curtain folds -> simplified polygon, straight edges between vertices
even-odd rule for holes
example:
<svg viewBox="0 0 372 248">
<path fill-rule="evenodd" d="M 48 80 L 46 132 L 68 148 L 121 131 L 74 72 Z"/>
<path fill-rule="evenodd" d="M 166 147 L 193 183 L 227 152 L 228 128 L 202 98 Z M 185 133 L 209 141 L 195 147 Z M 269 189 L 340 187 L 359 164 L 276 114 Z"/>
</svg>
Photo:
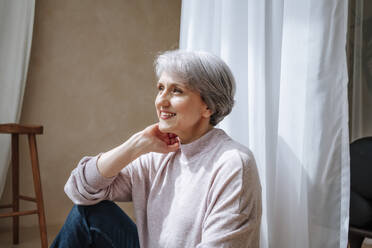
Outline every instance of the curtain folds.
<svg viewBox="0 0 372 248">
<path fill-rule="evenodd" d="M 292 248 L 347 247 L 349 195 L 349 156 L 348 117 L 346 52 L 347 0 L 314 1 L 310 0 L 297 1 L 293 0 L 232 1 L 214 0 L 183 0 L 181 21 L 180 48 L 190 50 L 204 50 L 219 55 L 231 67 L 237 83 L 236 104 L 231 114 L 220 124 L 233 138 L 249 147 L 255 155 L 259 169 L 263 193 L 263 213 L 261 233 L 261 247 Z"/>
<path fill-rule="evenodd" d="M 18 122 L 20 118 L 22 103 L 26 80 L 31 47 L 34 16 L 35 0 L 0 0 L 0 123 Z M 10 135 L 0 135 L 0 195 L 2 194 L 6 178 L 10 156 Z"/>
</svg>

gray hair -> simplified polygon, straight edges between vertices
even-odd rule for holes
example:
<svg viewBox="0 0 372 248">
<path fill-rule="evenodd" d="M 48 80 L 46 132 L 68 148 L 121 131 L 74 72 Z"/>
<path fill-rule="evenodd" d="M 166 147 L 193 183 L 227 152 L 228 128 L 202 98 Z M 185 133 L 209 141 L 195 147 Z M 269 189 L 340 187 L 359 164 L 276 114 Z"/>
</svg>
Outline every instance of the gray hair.
<svg viewBox="0 0 372 248">
<path fill-rule="evenodd" d="M 172 77 L 185 83 L 193 89 L 200 93 L 202 99 L 212 112 L 210 120 L 210 124 L 214 126 L 218 124 L 226 116 L 230 113 L 234 104 L 235 84 L 234 78 L 229 68 L 224 61 L 218 57 L 207 52 L 175 50 L 173 51 L 168 51 L 161 54 L 155 59 L 155 69 L 157 77 L 159 78 L 163 72 L 169 73 Z"/>
</svg>

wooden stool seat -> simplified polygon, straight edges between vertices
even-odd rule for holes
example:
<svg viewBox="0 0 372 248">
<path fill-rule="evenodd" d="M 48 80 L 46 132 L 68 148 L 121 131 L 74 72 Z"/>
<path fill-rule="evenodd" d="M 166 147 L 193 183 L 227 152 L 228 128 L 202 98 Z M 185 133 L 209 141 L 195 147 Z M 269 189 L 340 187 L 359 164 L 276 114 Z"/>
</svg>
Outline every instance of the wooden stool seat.
<svg viewBox="0 0 372 248">
<path fill-rule="evenodd" d="M 13 211 L 8 213 L 1 213 L 0 218 L 5 217 L 13 217 L 13 244 L 19 244 L 19 216 L 34 214 L 38 215 L 41 240 L 41 244 L 43 248 L 48 248 L 47 239 L 47 235 L 45 215 L 44 208 L 41 185 L 40 174 L 36 141 L 36 134 L 43 134 L 43 126 L 37 125 L 23 125 L 12 123 L 7 124 L 0 124 L 0 134 L 11 134 L 12 138 L 12 204 L 4 205 L 0 206 L 0 208 L 12 208 Z M 36 198 L 20 195 L 19 190 L 19 134 L 24 134 L 28 135 L 28 139 L 31 159 L 32 171 Z M 19 199 L 23 200 L 35 202 L 37 206 L 37 210 L 19 211 Z"/>
<path fill-rule="evenodd" d="M 11 123 L 7 124 L 0 124 L 0 133 L 6 133 L 10 134 L 14 133 L 19 134 L 42 134 L 43 132 L 43 127 L 39 125 L 23 125 Z"/>
</svg>

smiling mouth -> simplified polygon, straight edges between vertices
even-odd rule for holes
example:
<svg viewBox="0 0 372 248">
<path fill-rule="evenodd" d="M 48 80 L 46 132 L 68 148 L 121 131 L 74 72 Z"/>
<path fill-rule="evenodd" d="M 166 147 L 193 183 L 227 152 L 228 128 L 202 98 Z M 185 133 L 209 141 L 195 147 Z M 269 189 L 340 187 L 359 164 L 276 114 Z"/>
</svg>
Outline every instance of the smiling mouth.
<svg viewBox="0 0 372 248">
<path fill-rule="evenodd" d="M 161 112 L 160 117 L 160 118 L 165 120 L 166 119 L 172 118 L 173 117 L 177 115 L 174 113 Z"/>
</svg>

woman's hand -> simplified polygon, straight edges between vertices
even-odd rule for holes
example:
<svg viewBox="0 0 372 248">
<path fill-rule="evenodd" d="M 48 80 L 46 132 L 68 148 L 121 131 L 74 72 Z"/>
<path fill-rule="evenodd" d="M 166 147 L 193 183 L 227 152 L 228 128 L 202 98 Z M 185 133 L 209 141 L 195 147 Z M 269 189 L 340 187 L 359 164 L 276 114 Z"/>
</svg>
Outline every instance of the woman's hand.
<svg viewBox="0 0 372 248">
<path fill-rule="evenodd" d="M 140 132 L 143 140 L 139 144 L 143 146 L 143 153 L 154 152 L 162 153 L 166 153 L 173 152 L 179 149 L 179 142 L 178 138 L 175 134 L 169 133 L 164 133 L 159 130 L 158 123 L 156 123 L 146 128 L 141 132 Z"/>
<path fill-rule="evenodd" d="M 109 151 L 102 154 L 97 162 L 97 167 L 100 173 L 105 177 L 109 178 L 117 175 L 124 167 L 137 158 L 142 155 L 150 152 L 167 153 L 175 151 L 179 148 L 179 141 L 177 136 L 173 134 L 167 133 L 163 133 L 158 129 L 158 124 L 154 124 L 135 134 L 129 139 L 125 142 Z"/>
</svg>

